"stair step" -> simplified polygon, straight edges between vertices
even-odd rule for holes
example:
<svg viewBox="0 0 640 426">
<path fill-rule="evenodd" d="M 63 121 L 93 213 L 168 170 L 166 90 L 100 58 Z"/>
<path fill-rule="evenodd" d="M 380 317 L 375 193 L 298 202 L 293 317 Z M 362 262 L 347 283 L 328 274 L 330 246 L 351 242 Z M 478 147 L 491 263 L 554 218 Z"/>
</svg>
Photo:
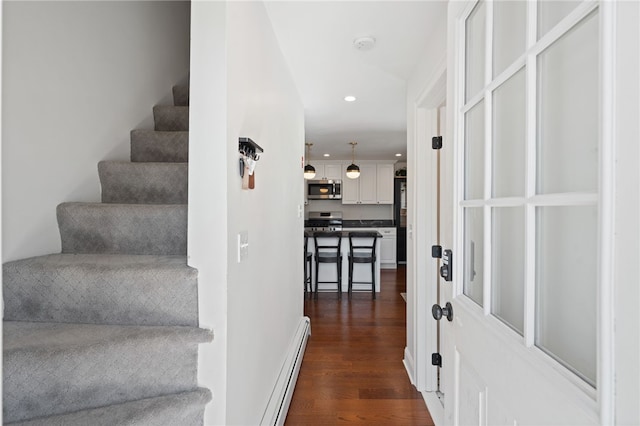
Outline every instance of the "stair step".
<svg viewBox="0 0 640 426">
<path fill-rule="evenodd" d="M 109 255 L 89 254 L 53 254 L 8 262 L 3 265 L 3 296 L 5 304 L 4 319 L 12 321 L 24 321 L 101 324 L 198 326 L 197 270 L 187 266 L 185 256 Z"/>
<path fill-rule="evenodd" d="M 173 94 L 174 104 L 176 106 L 189 106 L 189 85 L 175 85 L 172 90 Z"/>
<path fill-rule="evenodd" d="M 155 130 L 160 131 L 189 131 L 189 106 L 155 106 L 153 109 L 154 120 L 155 124 Z"/>
<path fill-rule="evenodd" d="M 6 423 L 94 408 L 175 393 L 193 391 L 197 386 L 197 344 L 212 341 L 212 333 L 207 330 L 189 327 L 119 326 L 109 325 L 44 323 L 4 321 L 3 330 L 3 418 Z"/>
<path fill-rule="evenodd" d="M 187 231 L 187 205 L 108 204 L 104 203 L 63 203 L 57 206 L 57 215 L 62 245 L 62 253 L 75 253 L 174 255 L 186 255 Z"/>
<path fill-rule="evenodd" d="M 188 204 L 188 163 L 142 163 L 115 161 L 103 161 L 98 163 L 98 171 L 102 189 L 102 203 L 141 204 Z"/>
<path fill-rule="evenodd" d="M 149 398 L 92 409 L 78 411 L 71 413 L 39 418 L 10 424 L 14 426 L 101 426 L 124 425 L 131 426 L 165 426 L 169 425 L 192 426 L 198 426 L 203 424 L 203 419 L 205 406 L 212 398 L 211 392 L 207 389 L 199 388 L 194 391 Z"/>
<path fill-rule="evenodd" d="M 133 130 L 131 133 L 131 162 L 188 162 L 188 135 L 188 131 L 178 131 L 176 132 L 148 130 Z"/>
</svg>

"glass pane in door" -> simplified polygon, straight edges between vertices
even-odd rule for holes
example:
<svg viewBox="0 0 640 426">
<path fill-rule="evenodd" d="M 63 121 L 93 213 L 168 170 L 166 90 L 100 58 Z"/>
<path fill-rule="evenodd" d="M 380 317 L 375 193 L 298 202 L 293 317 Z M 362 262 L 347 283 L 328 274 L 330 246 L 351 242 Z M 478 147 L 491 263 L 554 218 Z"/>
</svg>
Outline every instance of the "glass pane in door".
<svg viewBox="0 0 640 426">
<path fill-rule="evenodd" d="M 543 350 L 575 372 L 592 385 L 595 385 L 596 371 L 597 267 L 597 206 L 571 206 L 569 207 L 538 207 L 536 215 L 537 234 L 536 239 L 536 321 L 535 344 Z"/>
<path fill-rule="evenodd" d="M 527 25 L 526 20 L 527 2 L 523 1 L 497 1 L 493 3 L 493 77 L 495 78 L 524 53 L 526 44 L 526 31 Z"/>
<path fill-rule="evenodd" d="M 524 196 L 525 190 L 525 173 L 526 131 L 525 123 L 526 115 L 525 69 L 523 68 L 512 77 L 494 91 L 493 102 L 493 160 L 492 187 L 493 197 L 507 197 Z"/>
<path fill-rule="evenodd" d="M 483 306 L 483 296 L 484 246 L 484 219 L 483 208 L 466 208 L 464 212 L 464 265 L 463 290 L 465 294 L 481 306 Z"/>
<path fill-rule="evenodd" d="M 494 208 L 492 214 L 492 301 L 491 310 L 494 315 L 522 335 L 524 328 L 524 281 L 525 277 L 524 264 L 525 260 L 524 213 L 524 207 L 506 207 L 502 208 Z"/>
<path fill-rule="evenodd" d="M 476 6 L 466 21 L 465 32 L 466 39 L 465 46 L 465 58 L 466 70 L 465 74 L 466 78 L 465 82 L 466 94 L 465 98 L 467 101 L 481 90 L 485 84 L 485 68 L 486 36 L 486 6 L 484 1 L 480 1 Z"/>
<path fill-rule="evenodd" d="M 538 125 L 539 131 L 537 143 L 537 193 L 592 192 L 597 191 L 598 166 L 599 116 L 599 36 L 598 13 L 594 12 L 538 56 Z"/>
<path fill-rule="evenodd" d="M 465 114 L 465 155 L 465 199 L 484 199 L 485 148 L 484 101 L 482 101 Z"/>
<path fill-rule="evenodd" d="M 578 6 L 582 1 L 568 0 L 547 0 L 537 2 L 538 6 L 538 39 L 542 38 L 545 34 Z"/>
</svg>

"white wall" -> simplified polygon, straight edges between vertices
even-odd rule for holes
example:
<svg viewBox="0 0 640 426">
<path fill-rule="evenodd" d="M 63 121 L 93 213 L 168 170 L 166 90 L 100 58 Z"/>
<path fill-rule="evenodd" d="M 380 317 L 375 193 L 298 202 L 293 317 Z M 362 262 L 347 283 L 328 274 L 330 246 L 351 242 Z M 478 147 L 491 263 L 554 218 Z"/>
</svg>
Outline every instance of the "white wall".
<svg viewBox="0 0 640 426">
<path fill-rule="evenodd" d="M 111 2 L 30 2 L 4 1 L 2 101 L 4 105 L 2 137 L 3 261 L 60 251 L 60 240 L 56 220 L 56 205 L 64 201 L 98 201 L 100 193 L 96 162 L 106 159 L 129 159 L 129 131 L 135 128 L 152 128 L 152 105 L 170 102 L 171 87 L 187 76 L 189 62 L 189 2 L 143 1 Z"/>
<path fill-rule="evenodd" d="M 201 326 L 213 328 L 215 336 L 213 344 L 203 346 L 200 358 L 200 382 L 213 390 L 214 397 L 205 414 L 205 424 L 259 424 L 303 312 L 302 261 L 302 242 L 303 218 L 297 214 L 303 203 L 303 185 L 300 159 L 304 154 L 304 114 L 301 102 L 273 32 L 263 4 L 259 2 L 218 3 L 197 1 L 192 3 L 192 32 L 189 245 L 190 264 L 199 269 Z M 254 190 L 242 190 L 238 167 L 238 137 L 249 137 L 265 149 L 256 167 Z M 237 264 L 237 234 L 247 230 L 249 239 L 249 255 L 247 260 Z"/>
</svg>

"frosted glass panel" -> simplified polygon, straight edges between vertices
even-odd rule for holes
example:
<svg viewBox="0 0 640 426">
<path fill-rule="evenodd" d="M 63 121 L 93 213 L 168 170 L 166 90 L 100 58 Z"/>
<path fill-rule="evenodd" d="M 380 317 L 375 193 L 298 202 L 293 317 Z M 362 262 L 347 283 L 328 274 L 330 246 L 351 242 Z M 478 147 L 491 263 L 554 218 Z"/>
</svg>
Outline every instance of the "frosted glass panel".
<svg viewBox="0 0 640 426">
<path fill-rule="evenodd" d="M 485 129 L 484 120 L 484 100 L 465 114 L 465 199 L 484 199 L 484 166 L 485 160 L 484 133 Z"/>
<path fill-rule="evenodd" d="M 524 328 L 524 260 L 525 254 L 524 231 L 524 207 L 519 207 L 493 208 L 492 245 L 492 313 L 522 335 Z"/>
<path fill-rule="evenodd" d="M 465 34 L 466 94 L 465 99 L 468 100 L 475 95 L 484 87 L 485 73 L 486 31 L 486 9 L 485 2 L 480 1 L 476 6 L 466 21 Z"/>
<path fill-rule="evenodd" d="M 526 134 L 525 121 L 526 115 L 525 92 L 525 70 L 522 69 L 507 81 L 494 92 L 493 102 L 494 106 L 493 117 L 493 156 L 492 191 L 494 197 L 503 197 L 524 196 L 525 188 L 525 170 Z"/>
<path fill-rule="evenodd" d="M 483 289 L 484 233 L 483 208 L 466 208 L 465 212 L 464 245 L 464 294 L 483 307 Z"/>
<path fill-rule="evenodd" d="M 553 193 L 579 191 L 597 191 L 599 114 L 598 105 L 599 67 L 598 14 L 594 12 L 541 54 L 538 61 L 538 88 L 539 104 L 538 109 L 539 131 L 538 138 L 537 193 Z"/>
<path fill-rule="evenodd" d="M 527 29 L 526 17 L 527 3 L 524 1 L 497 1 L 493 3 L 494 16 L 493 25 L 493 76 L 496 77 L 524 53 L 526 44 L 526 27 Z"/>
<path fill-rule="evenodd" d="M 538 1 L 538 40 L 543 36 L 579 5 L 581 1 L 560 0 L 562 1 L 554 0 Z"/>
<path fill-rule="evenodd" d="M 570 207 L 537 207 L 536 276 L 536 345 L 578 374 L 591 384 L 595 385 L 596 373 L 597 265 L 597 208 L 593 206 Z"/>
</svg>

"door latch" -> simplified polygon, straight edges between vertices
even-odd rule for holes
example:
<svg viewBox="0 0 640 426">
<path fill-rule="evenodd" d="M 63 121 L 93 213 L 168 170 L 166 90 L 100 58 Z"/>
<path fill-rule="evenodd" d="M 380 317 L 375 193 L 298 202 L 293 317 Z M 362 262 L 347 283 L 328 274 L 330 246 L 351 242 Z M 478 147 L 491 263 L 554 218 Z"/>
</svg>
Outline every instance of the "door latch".
<svg viewBox="0 0 640 426">
<path fill-rule="evenodd" d="M 442 261 L 443 265 L 440 268 L 440 274 L 442 278 L 446 281 L 452 281 L 453 261 L 452 251 L 449 249 L 444 249 L 442 257 Z"/>
<path fill-rule="evenodd" d="M 437 304 L 434 304 L 432 308 L 432 315 L 435 320 L 440 320 L 443 316 L 447 318 L 447 320 L 451 322 L 453 319 L 453 309 L 451 303 L 447 302 L 444 308 Z"/>
</svg>

